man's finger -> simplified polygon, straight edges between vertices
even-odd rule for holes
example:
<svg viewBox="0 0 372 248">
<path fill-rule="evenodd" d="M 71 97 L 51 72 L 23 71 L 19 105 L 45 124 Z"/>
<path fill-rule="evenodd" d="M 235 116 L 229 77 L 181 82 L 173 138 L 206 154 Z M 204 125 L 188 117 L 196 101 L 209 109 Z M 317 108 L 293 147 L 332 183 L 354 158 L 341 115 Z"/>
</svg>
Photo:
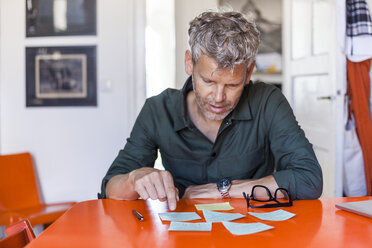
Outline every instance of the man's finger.
<svg viewBox="0 0 372 248">
<path fill-rule="evenodd" d="M 176 188 L 175 188 L 172 176 L 168 171 L 164 171 L 163 173 L 162 171 L 162 175 L 165 191 L 165 192 L 167 196 L 168 203 L 170 210 L 175 210 L 176 208 L 177 203 L 176 196 Z"/>
<path fill-rule="evenodd" d="M 153 181 L 150 181 L 148 182 L 144 185 L 148 194 L 149 194 L 149 197 L 153 200 L 159 199 L 158 198 L 157 192 L 153 183 L 151 182 Z"/>
<path fill-rule="evenodd" d="M 140 184 L 139 184 L 135 186 L 135 189 L 139 195 L 143 200 L 147 200 L 149 197 L 149 195 L 146 190 L 144 186 Z"/>
<path fill-rule="evenodd" d="M 165 201 L 167 197 L 165 190 L 165 189 L 161 173 L 154 173 L 151 178 L 154 186 L 156 190 L 158 199 L 161 201 Z"/>
</svg>

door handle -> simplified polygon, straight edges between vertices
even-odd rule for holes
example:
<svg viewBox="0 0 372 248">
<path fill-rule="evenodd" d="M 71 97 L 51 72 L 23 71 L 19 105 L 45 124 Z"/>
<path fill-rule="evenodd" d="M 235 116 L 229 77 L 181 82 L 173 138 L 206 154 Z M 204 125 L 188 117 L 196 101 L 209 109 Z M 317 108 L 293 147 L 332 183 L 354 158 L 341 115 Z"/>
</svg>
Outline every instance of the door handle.
<svg viewBox="0 0 372 248">
<path fill-rule="evenodd" d="M 323 96 L 317 97 L 317 100 L 330 100 L 331 101 L 335 99 L 335 96 L 330 96 L 332 95 L 328 96 Z"/>
</svg>

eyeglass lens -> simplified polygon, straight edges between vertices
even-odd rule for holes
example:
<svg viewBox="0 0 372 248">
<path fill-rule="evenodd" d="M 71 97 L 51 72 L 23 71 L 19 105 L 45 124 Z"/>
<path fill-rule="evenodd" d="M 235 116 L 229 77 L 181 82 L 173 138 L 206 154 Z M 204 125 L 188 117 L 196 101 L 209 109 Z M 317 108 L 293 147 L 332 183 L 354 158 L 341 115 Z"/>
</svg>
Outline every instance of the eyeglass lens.
<svg viewBox="0 0 372 248">
<path fill-rule="evenodd" d="M 256 185 L 252 188 L 251 199 L 258 201 L 269 201 L 274 199 L 270 191 L 267 187 L 260 185 Z"/>
<path fill-rule="evenodd" d="M 243 191 L 243 195 L 247 202 L 247 207 L 260 208 L 282 207 L 292 206 L 292 201 L 289 194 L 287 190 L 283 188 L 279 188 L 275 190 L 274 194 L 274 198 L 270 191 L 266 186 L 260 185 L 255 185 L 252 189 L 251 195 L 247 195 Z M 260 204 L 254 204 L 250 203 L 250 200 L 255 200 L 253 201 L 261 202 Z M 265 204 L 263 202 L 270 202 L 272 201 L 275 203 L 271 203 Z"/>
<path fill-rule="evenodd" d="M 283 198 L 287 200 L 289 199 L 288 191 L 284 189 L 280 188 L 276 189 L 276 190 L 274 194 L 275 199 Z"/>
</svg>

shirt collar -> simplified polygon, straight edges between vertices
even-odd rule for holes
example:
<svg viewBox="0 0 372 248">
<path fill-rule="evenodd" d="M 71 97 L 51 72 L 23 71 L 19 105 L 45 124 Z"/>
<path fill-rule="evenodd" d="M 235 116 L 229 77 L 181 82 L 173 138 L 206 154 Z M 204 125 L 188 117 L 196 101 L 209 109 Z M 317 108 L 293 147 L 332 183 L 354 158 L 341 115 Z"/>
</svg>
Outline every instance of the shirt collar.
<svg viewBox="0 0 372 248">
<path fill-rule="evenodd" d="M 186 98 L 188 93 L 193 90 L 192 79 L 191 75 L 186 81 L 183 87 L 179 92 L 179 93 L 173 102 L 175 110 L 176 115 L 174 121 L 174 131 L 178 131 L 189 126 L 193 126 L 187 112 Z M 253 82 L 251 80 L 250 83 L 244 87 L 240 100 L 235 108 L 225 119 L 234 120 L 252 120 L 251 108 L 249 102 L 248 95 L 250 86 Z"/>
<path fill-rule="evenodd" d="M 249 101 L 249 90 L 251 86 L 253 83 L 251 80 L 248 85 L 245 85 L 240 99 L 237 105 L 231 114 L 231 119 L 234 120 L 242 120 L 242 121 L 246 120 L 250 120 L 252 119 L 252 115 L 251 108 Z"/>
</svg>

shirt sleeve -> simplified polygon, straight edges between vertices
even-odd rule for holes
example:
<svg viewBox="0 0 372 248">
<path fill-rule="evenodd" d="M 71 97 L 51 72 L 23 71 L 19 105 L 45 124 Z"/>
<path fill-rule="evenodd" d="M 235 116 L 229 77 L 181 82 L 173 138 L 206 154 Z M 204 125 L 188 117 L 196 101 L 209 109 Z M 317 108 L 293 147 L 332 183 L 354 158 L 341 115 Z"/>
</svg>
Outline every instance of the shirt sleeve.
<svg viewBox="0 0 372 248">
<path fill-rule="evenodd" d="M 154 125 L 154 121 L 151 109 L 151 99 L 147 99 L 140 113 L 137 118 L 133 128 L 125 146 L 119 153 L 113 162 L 102 181 L 101 192 L 98 196 L 99 199 L 106 198 L 106 184 L 113 176 L 121 174 L 126 174 L 136 169 L 143 167 L 153 167 L 157 156 L 157 146 L 155 137 L 156 135 Z"/>
<path fill-rule="evenodd" d="M 323 185 L 322 172 L 311 144 L 305 136 L 304 132 L 300 127 L 287 100 L 279 90 L 275 89 L 271 93 L 267 100 L 265 108 L 267 110 L 265 115 L 269 136 L 270 149 L 274 157 L 276 169 L 273 175 L 279 187 L 286 188 L 293 199 L 314 199 L 319 198 L 322 192 Z"/>
</svg>

